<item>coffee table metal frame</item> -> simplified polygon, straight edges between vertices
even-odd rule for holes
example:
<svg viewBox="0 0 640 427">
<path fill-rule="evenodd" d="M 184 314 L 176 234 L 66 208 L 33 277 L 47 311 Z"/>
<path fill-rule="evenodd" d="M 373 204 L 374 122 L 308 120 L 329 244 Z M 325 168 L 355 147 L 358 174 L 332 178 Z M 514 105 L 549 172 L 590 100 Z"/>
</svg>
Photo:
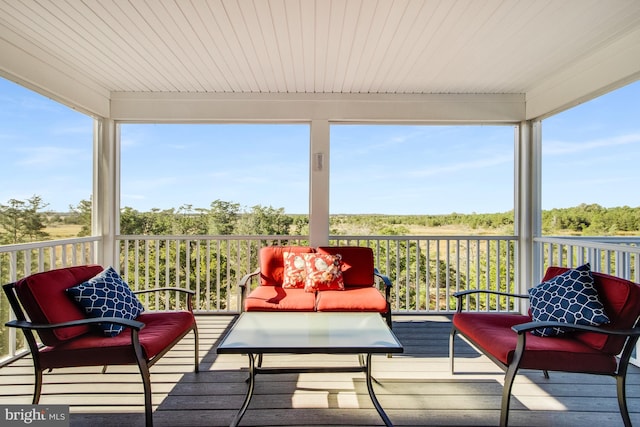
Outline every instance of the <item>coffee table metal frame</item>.
<svg viewBox="0 0 640 427">
<path fill-rule="evenodd" d="M 328 312 L 246 312 L 241 314 L 218 346 L 217 354 L 247 354 L 249 361 L 248 389 L 243 403 L 230 425 L 237 426 L 247 410 L 254 392 L 256 375 L 261 374 L 340 372 L 364 372 L 368 393 L 375 408 L 387 427 L 393 425 L 377 399 L 373 388 L 371 370 L 372 354 L 381 354 L 402 353 L 404 348 L 378 313 Z M 261 366 L 263 354 L 358 354 L 359 366 L 292 368 L 266 368 Z"/>
</svg>

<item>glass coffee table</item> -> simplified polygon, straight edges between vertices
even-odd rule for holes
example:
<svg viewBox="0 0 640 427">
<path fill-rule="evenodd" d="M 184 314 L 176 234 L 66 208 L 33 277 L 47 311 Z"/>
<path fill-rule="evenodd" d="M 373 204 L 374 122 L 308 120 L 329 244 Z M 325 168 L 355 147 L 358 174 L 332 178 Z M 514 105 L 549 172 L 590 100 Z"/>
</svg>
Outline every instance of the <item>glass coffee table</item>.
<svg viewBox="0 0 640 427">
<path fill-rule="evenodd" d="M 340 372 L 364 372 L 369 395 L 373 404 L 386 426 L 393 426 L 378 401 L 373 390 L 371 371 L 371 359 L 373 354 L 403 353 L 403 347 L 383 319 L 378 313 L 311 312 L 246 312 L 241 314 L 217 348 L 218 354 L 247 354 L 249 359 L 249 383 L 244 402 L 230 425 L 237 426 L 248 408 L 254 390 L 256 374 L 267 373 Z M 358 354 L 359 366 L 295 368 L 262 368 L 262 355 L 267 354 L 293 354 Z"/>
</svg>

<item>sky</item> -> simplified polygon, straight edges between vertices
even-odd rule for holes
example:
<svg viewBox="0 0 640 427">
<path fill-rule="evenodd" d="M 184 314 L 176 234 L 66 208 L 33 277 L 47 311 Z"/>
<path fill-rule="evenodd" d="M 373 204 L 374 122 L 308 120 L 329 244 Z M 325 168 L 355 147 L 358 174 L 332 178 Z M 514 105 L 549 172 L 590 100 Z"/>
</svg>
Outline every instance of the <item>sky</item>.
<svg viewBox="0 0 640 427">
<path fill-rule="evenodd" d="M 514 143 L 514 126 L 450 126 L 332 125 L 330 161 L 330 213 L 335 214 L 428 214 L 504 212 L 513 209 Z M 209 208 L 214 200 L 237 203 L 245 210 L 257 205 L 284 208 L 287 213 L 308 213 L 309 126 L 305 124 L 214 125 L 124 124 L 122 128 L 121 206 L 143 211 L 184 207 Z M 596 203 L 606 207 L 640 206 L 638 161 L 640 157 L 640 81 L 566 111 L 543 121 L 542 197 L 543 209 L 571 207 L 584 203 Z M 65 212 L 91 196 L 93 119 L 0 77 L 0 137 L 2 166 L 0 170 L 0 204 L 7 204 L 10 199 L 26 200 L 37 194 L 47 205 L 46 210 Z"/>
</svg>

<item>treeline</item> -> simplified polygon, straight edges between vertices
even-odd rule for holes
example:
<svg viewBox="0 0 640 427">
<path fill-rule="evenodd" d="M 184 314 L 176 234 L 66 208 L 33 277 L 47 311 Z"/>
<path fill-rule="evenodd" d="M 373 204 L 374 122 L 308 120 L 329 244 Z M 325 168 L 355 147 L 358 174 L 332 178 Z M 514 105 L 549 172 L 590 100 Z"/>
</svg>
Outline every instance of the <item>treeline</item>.
<svg viewBox="0 0 640 427">
<path fill-rule="evenodd" d="M 184 205 L 176 209 L 154 209 L 142 212 L 126 206 L 121 210 L 120 233 L 124 235 L 307 235 L 309 221 L 307 215 L 287 214 L 283 208 L 266 207 L 259 205 L 244 209 L 239 203 L 216 200 L 207 208 L 195 208 L 191 205 Z M 512 210 L 504 213 L 470 214 L 453 213 L 444 215 L 380 215 L 376 214 L 332 215 L 330 219 L 330 234 L 335 235 L 353 234 L 360 235 L 415 235 L 414 227 L 427 227 L 461 226 L 474 230 L 493 231 L 497 234 L 512 234 L 514 229 L 514 215 Z M 0 204 L 0 244 L 10 244 L 48 240 L 50 236 L 45 230 L 52 226 L 70 224 L 79 226 L 78 236 L 91 235 L 91 200 L 83 200 L 76 206 L 70 206 L 68 213 L 55 213 L 44 210 L 48 206 L 39 195 L 25 200 L 10 199 L 6 204 Z M 596 204 L 582 204 L 575 207 L 543 211 L 542 216 L 543 235 L 565 234 L 580 235 L 631 235 L 640 233 L 640 208 L 622 207 L 606 208 Z"/>
</svg>

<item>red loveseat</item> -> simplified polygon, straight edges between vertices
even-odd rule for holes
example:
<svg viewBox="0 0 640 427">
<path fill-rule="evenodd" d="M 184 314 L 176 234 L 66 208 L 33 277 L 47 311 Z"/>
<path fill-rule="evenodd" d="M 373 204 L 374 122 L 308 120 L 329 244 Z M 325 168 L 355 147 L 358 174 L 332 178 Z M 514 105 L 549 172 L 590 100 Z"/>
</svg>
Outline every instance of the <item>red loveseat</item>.
<svg viewBox="0 0 640 427">
<path fill-rule="evenodd" d="M 374 266 L 373 249 L 366 247 L 349 246 L 333 247 L 285 246 L 270 246 L 261 248 L 259 255 L 259 269 L 244 276 L 239 284 L 241 290 L 242 306 L 245 311 L 303 311 L 312 312 L 316 311 L 329 312 L 377 312 L 384 315 L 388 326 L 392 326 L 390 303 L 391 282 L 387 276 L 380 274 Z M 343 269 L 344 290 L 323 290 L 312 292 L 301 289 L 283 287 L 285 269 L 284 256 L 285 251 L 299 254 L 310 253 L 341 255 Z M 376 285 L 376 276 L 383 282 L 384 288 L 382 292 Z M 251 289 L 251 283 L 260 281 L 257 287 Z"/>
<path fill-rule="evenodd" d="M 150 375 L 149 368 L 186 335 L 193 330 L 195 337 L 195 371 L 198 372 L 198 336 L 196 323 L 191 307 L 192 291 L 176 288 L 163 288 L 159 290 L 188 294 L 186 309 L 166 312 L 142 312 L 133 320 L 112 317 L 106 318 L 89 318 L 64 290 L 87 281 L 103 271 L 103 267 L 98 265 L 88 265 L 63 268 L 34 274 L 13 283 L 2 285 L 17 319 L 7 322 L 6 326 L 19 328 L 23 331 L 33 359 L 35 374 L 33 404 L 37 404 L 40 398 L 43 371 L 57 368 L 85 366 L 138 365 L 143 381 L 145 408 L 145 425 L 153 425 Z M 103 332 L 93 329 L 97 325 L 106 323 L 125 326 L 124 330 L 116 336 L 105 336 Z M 134 292 L 136 294 L 160 291 L 154 290 Z M 38 345 L 36 331 L 43 346 Z"/>
<path fill-rule="evenodd" d="M 552 321 L 533 321 L 530 313 L 525 315 L 517 314 L 463 311 L 463 303 L 469 295 L 491 294 L 495 297 L 529 298 L 529 295 L 508 294 L 499 292 L 482 290 L 470 290 L 454 294 L 458 300 L 458 309 L 453 318 L 450 339 L 450 367 L 454 374 L 454 340 L 456 335 L 461 335 L 506 372 L 503 390 L 500 425 L 507 426 L 511 392 L 515 377 L 519 369 L 541 370 L 548 379 L 548 371 L 558 371 L 607 375 L 614 377 L 617 382 L 618 402 L 624 426 L 631 426 L 626 400 L 625 382 L 627 369 L 630 357 L 640 334 L 640 285 L 614 276 L 592 271 L 594 286 L 610 322 L 601 326 L 577 325 Z M 530 331 L 554 327 L 568 331 L 561 336 L 545 337 L 534 335 Z M 569 270 L 563 267 L 549 267 L 543 279 L 544 283 Z"/>
</svg>

